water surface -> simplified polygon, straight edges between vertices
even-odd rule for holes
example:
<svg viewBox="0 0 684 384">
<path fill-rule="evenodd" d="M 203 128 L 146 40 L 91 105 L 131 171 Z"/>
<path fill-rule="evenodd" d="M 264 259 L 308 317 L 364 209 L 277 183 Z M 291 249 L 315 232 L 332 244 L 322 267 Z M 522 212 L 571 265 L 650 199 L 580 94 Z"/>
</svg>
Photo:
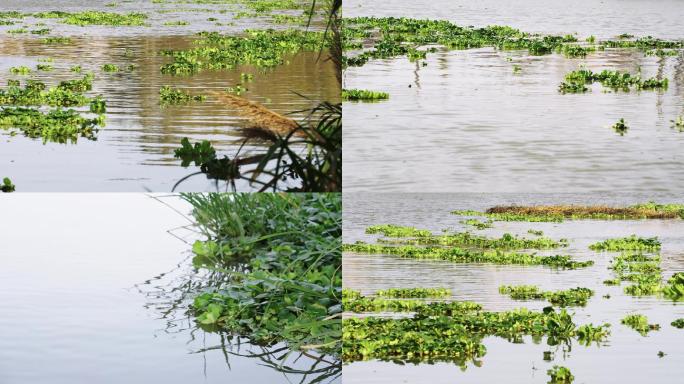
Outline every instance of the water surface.
<svg viewBox="0 0 684 384">
<path fill-rule="evenodd" d="M 344 103 L 345 187 L 348 191 L 463 192 L 606 192 L 618 189 L 626 192 L 681 191 L 684 187 L 684 158 L 681 151 L 684 135 L 671 127 L 671 120 L 684 113 L 684 52 L 675 57 L 659 58 L 633 50 L 612 49 L 587 55 L 586 59 L 568 59 L 559 54 L 532 56 L 525 51 L 498 51 L 490 47 L 460 51 L 441 51 L 428 55 L 426 67 L 404 58 L 371 61 L 362 67 L 346 69 L 343 87 L 379 90 L 390 93 L 390 100 L 376 103 Z M 345 16 L 402 16 L 416 18 L 447 19 L 460 25 L 509 25 L 525 31 L 554 34 L 576 33 L 580 41 L 594 34 L 598 39 L 613 38 L 620 33 L 676 39 L 684 38 L 678 25 L 684 14 L 684 3 L 677 1 L 579 1 L 572 5 L 562 1 L 480 2 L 447 1 L 387 2 L 376 4 L 352 0 L 345 3 Z M 566 73 L 582 66 L 595 71 L 609 69 L 670 79 L 667 91 L 654 91 L 607 93 L 598 84 L 587 94 L 563 95 L 556 90 Z M 610 127 L 623 117 L 631 128 L 623 138 Z M 513 65 L 521 66 L 521 71 L 514 72 Z"/>
<path fill-rule="evenodd" d="M 174 197 L 166 197 L 160 202 L 142 194 L 10 194 L 0 200 L 0 384 L 27 384 L 93 382 L 100 383 L 220 383 L 231 382 L 270 383 L 309 382 L 317 376 L 285 372 L 268 365 L 288 352 L 283 345 L 264 347 L 251 345 L 248 340 L 204 332 L 196 327 L 193 318 L 186 313 L 189 303 L 186 295 L 202 288 L 203 279 L 189 267 L 188 251 L 197 235 L 187 227 L 189 221 L 171 208 L 187 214 L 189 206 Z M 293 354 L 283 360 L 284 366 L 306 372 L 314 362 L 313 358 Z"/>
</svg>

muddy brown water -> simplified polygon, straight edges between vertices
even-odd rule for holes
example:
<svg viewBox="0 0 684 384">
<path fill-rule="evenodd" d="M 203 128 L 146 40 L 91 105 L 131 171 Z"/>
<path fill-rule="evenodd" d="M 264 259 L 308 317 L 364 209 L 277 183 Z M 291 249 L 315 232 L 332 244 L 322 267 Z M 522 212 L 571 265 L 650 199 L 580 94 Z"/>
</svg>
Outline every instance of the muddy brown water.
<svg viewBox="0 0 684 384">
<path fill-rule="evenodd" d="M 234 19 L 238 5 L 148 4 L 121 3 L 120 7 L 110 8 L 101 4 L 57 2 L 46 8 L 38 2 L 10 2 L 0 4 L 0 11 L 13 10 L 36 12 L 56 9 L 70 11 L 99 8 L 111 12 L 141 11 L 150 16 L 150 27 L 69 26 L 53 20 L 24 19 L 11 26 L 0 26 L 0 84 L 4 87 L 9 79 L 39 79 L 53 86 L 61 80 L 80 78 L 84 73 L 94 72 L 96 76 L 91 96 L 101 94 L 107 102 L 106 127 L 99 132 L 97 141 L 79 140 L 77 144 L 64 145 L 25 138 L 21 134 L 11 137 L 6 130 L 0 130 L 0 175 L 10 177 L 20 191 L 170 191 L 175 182 L 198 169 L 194 167 L 182 168 L 172 154 L 185 136 L 192 141 L 210 140 L 220 153 L 233 158 L 244 138 L 238 131 L 248 124 L 239 113 L 209 96 L 206 102 L 164 107 L 159 104 L 159 89 L 166 84 L 198 94 L 221 91 L 241 83 L 241 73 L 254 73 L 254 80 L 244 83 L 248 91 L 241 96 L 296 119 L 304 119 L 305 111 L 324 101 L 339 101 L 339 90 L 333 65 L 317 52 L 305 52 L 287 57 L 285 64 L 269 69 L 241 66 L 231 70 L 212 71 L 206 70 L 191 76 L 161 75 L 160 66 L 170 60 L 157 54 L 161 50 L 177 50 L 192 47 L 196 31 L 215 31 L 238 34 L 249 28 L 287 28 L 293 25 L 273 25 L 268 18 Z M 47 45 L 39 42 L 44 36 L 6 34 L 6 30 L 15 29 L 25 23 L 33 29 L 36 22 L 45 22 L 52 31 L 50 36 L 71 36 L 74 43 L 65 45 Z M 34 69 L 40 58 L 52 58 L 55 69 L 50 72 L 35 72 L 28 76 L 10 75 L 9 68 L 23 64 Z M 198 175 L 182 184 L 180 190 L 198 191 L 216 190 L 215 184 Z M 243 148 L 241 155 L 265 150 L 266 143 L 254 143 Z M 105 74 L 100 67 L 109 63 L 120 65 L 122 72 Z M 190 21 L 189 26 L 169 27 L 162 24 L 179 18 Z M 219 26 L 205 20 L 209 17 L 218 17 L 220 22 L 232 24 Z M 71 73 L 68 69 L 76 64 L 83 67 L 83 74 Z M 238 183 L 238 190 L 250 190 L 249 185 Z M 234 12 L 218 13 L 219 9 L 234 9 Z M 170 13 L 158 13 L 163 10 L 179 11 Z M 213 11 L 188 11 L 206 8 Z M 135 69 L 125 69 L 131 63 Z"/>
<path fill-rule="evenodd" d="M 371 294 L 380 289 L 422 287 L 446 287 L 452 290 L 452 299 L 474 301 L 482 304 L 486 310 L 499 311 L 523 307 L 539 310 L 548 305 L 541 301 L 516 301 L 498 293 L 499 285 L 538 285 L 546 291 L 579 287 L 592 288 L 596 292 L 585 308 L 571 308 L 576 324 L 611 323 L 611 334 L 604 345 L 585 347 L 575 343 L 570 350 L 547 346 L 545 339 L 537 345 L 527 336 L 522 344 L 514 344 L 497 337 L 488 337 L 484 341 L 487 351 L 481 368 L 470 364 L 463 373 L 457 365 L 447 363 L 398 365 L 390 362 L 371 361 L 346 364 L 343 369 L 344 383 L 423 383 L 426 376 L 434 383 L 546 383 L 549 379 L 545 371 L 555 365 L 567 366 L 572 372 L 576 383 L 677 383 L 684 373 L 684 332 L 669 325 L 674 319 L 684 317 L 684 305 L 654 297 L 633 298 L 622 293 L 622 287 L 606 287 L 601 281 L 613 277 L 607 267 L 615 253 L 596 253 L 588 249 L 589 244 L 609 238 L 636 234 L 642 236 L 658 236 L 662 243 L 662 268 L 665 277 L 684 270 L 684 220 L 615 221 L 598 221 L 552 223 L 498 222 L 490 229 L 473 232 L 498 237 L 507 232 L 528 237 L 527 229 L 543 230 L 545 235 L 554 239 L 568 238 L 570 247 L 543 254 L 570 254 L 579 260 L 595 260 L 593 267 L 569 271 L 558 271 L 542 267 L 481 264 L 458 264 L 446 262 L 404 259 L 392 256 L 345 253 L 343 259 L 344 287 Z M 459 222 L 465 218 L 449 214 L 453 210 L 473 209 L 482 210 L 498 204 L 630 204 L 647 201 L 650 195 L 494 194 L 374 194 L 346 193 L 344 203 L 344 242 L 373 241 L 377 235 L 365 235 L 364 230 L 368 225 L 389 223 L 429 229 L 437 233 L 443 229 L 472 230 Z M 650 322 L 661 324 L 661 329 L 645 337 L 619 323 L 621 318 L 634 311 L 647 315 Z M 650 198 L 671 202 L 678 200 L 676 195 L 654 194 Z M 552 362 L 543 361 L 543 351 L 553 351 L 555 356 Z M 660 350 L 667 354 L 662 358 L 656 356 Z"/>
</svg>

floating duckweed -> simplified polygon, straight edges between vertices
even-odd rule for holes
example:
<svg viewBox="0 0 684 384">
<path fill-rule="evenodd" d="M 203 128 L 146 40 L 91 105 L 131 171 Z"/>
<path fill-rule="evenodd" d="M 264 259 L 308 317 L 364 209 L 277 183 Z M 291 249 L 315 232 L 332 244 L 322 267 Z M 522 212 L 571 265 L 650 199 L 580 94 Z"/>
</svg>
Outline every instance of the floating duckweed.
<svg viewBox="0 0 684 384">
<path fill-rule="evenodd" d="M 566 290 L 552 291 L 541 291 L 539 287 L 530 285 L 514 286 L 504 286 L 499 286 L 499 293 L 509 295 L 512 299 L 519 300 L 548 300 L 552 305 L 556 305 L 561 307 L 572 306 L 585 306 L 594 293 L 591 289 L 579 287 Z"/>
<path fill-rule="evenodd" d="M 96 25 L 117 26 L 144 26 L 147 19 L 147 15 L 140 13 L 129 13 L 123 14 L 98 11 L 82 11 L 84 12 L 60 14 L 60 17 L 63 17 L 63 23 L 68 24 L 82 26 Z"/>
<path fill-rule="evenodd" d="M 10 178 L 4 176 L 2 184 L 0 184 L 0 192 L 6 193 L 15 192 L 16 188 L 16 187 L 12 182 Z"/>
<path fill-rule="evenodd" d="M 163 86 L 159 92 L 160 96 L 160 100 L 162 104 L 182 104 L 187 103 L 192 101 L 196 101 L 200 102 L 205 100 L 207 96 L 201 95 L 192 95 L 179 89 L 172 88 L 169 86 Z"/>
<path fill-rule="evenodd" d="M 374 91 L 369 90 L 351 89 L 343 89 L 341 95 L 343 100 L 356 101 L 368 101 L 385 100 L 389 98 L 389 94 L 384 92 Z"/>
<path fill-rule="evenodd" d="M 378 254 L 395 255 L 406 258 L 442 260 L 460 263 L 484 263 L 530 265 L 545 265 L 553 268 L 574 269 L 586 267 L 593 265 L 593 261 L 575 261 L 569 256 L 565 255 L 543 256 L 532 254 L 510 252 L 473 250 L 453 247 L 448 248 L 438 247 L 421 247 L 409 245 L 399 246 L 389 246 L 377 244 L 369 244 L 362 242 L 342 245 L 344 251 L 371 254 Z"/>
<path fill-rule="evenodd" d="M 377 291 L 376 295 L 381 297 L 398 298 L 440 298 L 447 297 L 451 295 L 450 289 L 444 288 L 389 288 L 391 289 Z"/>
<path fill-rule="evenodd" d="M 645 315 L 637 314 L 630 314 L 621 320 L 621 323 L 635 330 L 643 336 L 646 336 L 649 331 L 658 330 L 661 328 L 658 324 L 648 324 L 648 319 Z"/>
<path fill-rule="evenodd" d="M 629 128 L 624 120 L 624 118 L 622 118 L 612 126 L 616 133 L 620 134 L 622 136 L 627 133 L 627 132 Z"/>
<path fill-rule="evenodd" d="M 29 67 L 25 66 L 20 66 L 18 67 L 12 67 L 10 68 L 10 72 L 13 74 L 23 75 L 27 75 L 31 73 L 32 71 Z"/>
<path fill-rule="evenodd" d="M 549 384 L 570 384 L 574 381 L 574 377 L 569 369 L 565 367 L 561 366 L 554 365 L 551 369 L 547 370 L 547 374 L 550 378 Z"/>
<path fill-rule="evenodd" d="M 593 250 L 600 251 L 656 251 L 660 250 L 661 244 L 657 237 L 646 238 L 638 237 L 635 234 L 628 237 L 609 239 L 604 241 L 595 243 L 590 245 L 589 248 Z"/>
</svg>

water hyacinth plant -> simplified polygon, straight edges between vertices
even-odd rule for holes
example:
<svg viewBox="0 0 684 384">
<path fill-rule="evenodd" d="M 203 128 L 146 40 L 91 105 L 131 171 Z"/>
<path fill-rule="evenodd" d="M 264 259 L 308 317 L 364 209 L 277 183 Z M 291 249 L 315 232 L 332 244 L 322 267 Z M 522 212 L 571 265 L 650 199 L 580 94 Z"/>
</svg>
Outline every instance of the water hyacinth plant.
<svg viewBox="0 0 684 384">
<path fill-rule="evenodd" d="M 604 241 L 595 243 L 590 245 L 589 248 L 596 251 L 657 251 L 661 249 L 661 244 L 657 237 L 646 238 L 638 237 L 635 235 L 628 236 L 630 237 L 608 239 Z"/>
<path fill-rule="evenodd" d="M 661 329 L 658 324 L 649 324 L 648 319 L 645 315 L 637 314 L 631 314 L 624 317 L 621 321 L 621 323 L 633 329 L 638 332 L 643 336 L 646 336 L 648 332 Z"/>
<path fill-rule="evenodd" d="M 207 240 L 195 242 L 193 263 L 196 267 L 214 271 L 224 277 L 217 280 L 216 289 L 197 295 L 192 306 L 192 311 L 198 324 L 208 330 L 244 336 L 255 342 L 271 345 L 284 341 L 292 351 L 325 353 L 337 359 L 341 352 L 341 259 L 340 246 L 341 224 L 341 197 L 335 194 L 248 194 L 183 194 L 183 198 L 193 206 L 193 214 L 197 227 Z"/>
<path fill-rule="evenodd" d="M 343 89 L 341 95 L 343 100 L 352 101 L 372 101 L 385 100 L 389 99 L 389 94 L 385 92 L 367 90 L 353 89 Z"/>
<path fill-rule="evenodd" d="M 6 177 L 4 177 L 2 181 L 2 184 L 0 184 L 0 192 L 6 193 L 15 192 L 16 188 L 16 187 L 12 182 L 10 178 Z"/>
</svg>

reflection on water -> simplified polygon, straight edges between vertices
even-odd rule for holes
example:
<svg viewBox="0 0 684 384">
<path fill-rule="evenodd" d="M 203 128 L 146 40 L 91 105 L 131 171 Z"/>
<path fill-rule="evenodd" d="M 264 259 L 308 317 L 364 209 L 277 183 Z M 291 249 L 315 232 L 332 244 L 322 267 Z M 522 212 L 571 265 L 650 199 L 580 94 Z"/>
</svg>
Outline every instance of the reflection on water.
<svg viewBox="0 0 684 384">
<path fill-rule="evenodd" d="M 339 371 L 339 362 L 330 361 L 324 356 L 296 356 L 284 349 L 283 345 L 265 346 L 251 345 L 248 340 L 200 330 L 186 312 L 188 303 L 177 300 L 175 307 L 168 304 L 180 293 L 205 288 L 208 276 L 194 275 L 185 256 L 189 247 L 183 240 L 191 242 L 195 234 L 184 229 L 189 222 L 172 210 L 147 196 L 136 194 L 54 194 L 44 195 L 10 194 L 0 199 L 0 378 L 2 384 L 72 383 L 76 382 L 117 383 L 226 383 L 309 383 L 320 377 L 322 383 L 339 382 L 334 373 Z M 190 207 L 173 196 L 162 200 L 181 212 L 187 212 Z"/>
<path fill-rule="evenodd" d="M 580 260 L 593 259 L 595 266 L 581 270 L 559 271 L 542 267 L 477 264 L 455 264 L 447 262 L 404 259 L 388 256 L 345 253 L 343 259 L 344 287 L 370 294 L 379 289 L 413 287 L 448 287 L 453 291 L 452 299 L 476 301 L 488 310 L 499 311 L 523 307 L 540 310 L 547 304 L 539 301 L 515 301 L 497 292 L 500 285 L 537 285 L 546 290 L 566 289 L 580 286 L 595 289 L 595 295 L 584 308 L 573 308 L 576 324 L 611 322 L 611 334 L 604 346 L 563 345 L 554 347 L 547 346 L 545 340 L 536 343 L 528 336 L 521 345 L 490 336 L 483 341 L 488 353 L 482 358 L 483 367 L 470 366 L 462 373 L 456 365 L 443 363 L 400 366 L 376 361 L 351 363 L 343 368 L 345 383 L 392 383 L 397 382 L 420 383 L 428 376 L 433 383 L 499 383 L 504 376 L 507 383 L 547 383 L 546 370 L 555 364 L 569 367 L 578 382 L 587 383 L 619 382 L 623 383 L 662 382 L 677 382 L 684 374 L 684 368 L 680 363 L 684 357 L 684 332 L 669 325 L 674 319 L 684 317 L 684 305 L 653 297 L 633 298 L 622 293 L 622 287 L 603 286 L 602 281 L 612 276 L 607 268 L 613 253 L 599 254 L 588 250 L 588 244 L 611 237 L 620 237 L 635 234 L 642 236 L 658 236 L 664 245 L 661 252 L 663 275 L 668 277 L 675 272 L 684 271 L 684 220 L 651 220 L 647 221 L 572 221 L 558 223 L 497 222 L 492 229 L 476 232 L 492 236 L 500 236 L 506 232 L 526 236 L 529 229 L 541 230 L 551 238 L 569 238 L 570 246 L 562 251 Z M 561 203 L 622 205 L 646 201 L 650 199 L 666 202 L 677 201 L 678 195 L 585 195 L 483 194 L 354 194 L 345 194 L 343 235 L 345 243 L 361 240 L 373 241 L 376 235 L 366 235 L 363 230 L 370 224 L 390 223 L 427 228 L 436 232 L 445 229 L 467 230 L 460 222 L 464 218 L 448 214 L 451 210 L 462 209 L 482 210 L 498 204 L 556 204 Z M 645 313 L 651 322 L 660 324 L 662 328 L 644 338 L 634 331 L 620 324 L 620 319 L 632 312 Z M 555 360 L 548 362 L 543 360 L 543 351 L 554 350 Z M 658 350 L 667 353 L 662 359 L 657 356 Z M 548 255 L 554 251 L 540 251 Z"/>
<path fill-rule="evenodd" d="M 671 120 L 684 113 L 684 54 L 669 58 L 648 57 L 634 50 L 608 50 L 591 54 L 585 59 L 567 59 L 560 55 L 531 56 L 525 51 L 497 51 L 491 48 L 462 51 L 441 51 L 428 56 L 426 68 L 404 58 L 372 61 L 363 67 L 346 69 L 344 87 L 380 90 L 390 93 L 390 100 L 377 103 L 344 103 L 345 188 L 351 191 L 463 191 L 549 192 L 586 191 L 680 191 L 684 186 L 684 159 L 681 153 L 684 135 L 671 128 Z M 681 28 L 668 28 L 684 16 L 682 2 L 606 1 L 595 7 L 616 10 L 611 23 L 603 23 L 602 13 L 593 12 L 591 7 L 567 7 L 566 2 L 510 2 L 505 4 L 482 2 L 389 2 L 381 5 L 352 1 L 345 2 L 346 16 L 369 15 L 401 15 L 413 17 L 450 18 L 462 25 L 506 24 L 530 31 L 553 33 L 579 32 L 580 40 L 592 35 L 610 37 L 622 32 L 663 37 L 682 38 Z M 605 93 L 597 84 L 589 94 L 563 95 L 556 91 L 564 76 L 581 65 L 593 70 L 613 69 L 635 73 L 641 70 L 643 77 L 660 76 L 670 79 L 669 90 L 662 92 Z M 631 130 L 623 137 L 617 136 L 610 126 L 621 118 L 625 118 Z M 646 17 L 654 8 L 662 8 L 657 17 Z M 514 72 L 514 64 L 522 67 L 520 72 Z M 547 13 L 556 14 L 553 19 L 546 18 Z"/>
<path fill-rule="evenodd" d="M 92 72 L 96 74 L 92 95 L 101 94 L 107 102 L 106 127 L 99 132 L 97 142 L 80 141 L 75 145 L 41 144 L 41 140 L 32 140 L 19 135 L 12 137 L 4 130 L 0 130 L 0 169 L 5 176 L 10 176 L 20 191 L 170 191 L 174 183 L 194 170 L 181 168 L 173 153 L 184 136 L 193 141 L 210 139 L 219 152 L 233 157 L 243 140 L 238 130 L 247 124 L 237 111 L 222 104 L 209 93 L 240 85 L 242 73 L 254 74 L 253 80 L 244 84 L 248 91 L 241 95 L 277 112 L 301 119 L 306 115 L 303 111 L 314 107 L 321 101 L 339 101 L 339 86 L 336 80 L 334 64 L 322 59 L 318 52 L 305 52 L 286 58 L 286 64 L 270 69 L 241 66 L 232 70 L 204 71 L 192 76 L 161 75 L 160 66 L 170 60 L 157 54 L 162 50 L 180 50 L 193 46 L 193 33 L 202 30 L 215 30 L 224 33 L 240 33 L 246 28 L 269 28 L 270 24 L 242 19 L 233 20 L 235 25 L 218 27 L 205 19 L 210 16 L 222 19 L 234 17 L 233 13 L 184 12 L 181 17 L 198 21 L 194 27 L 165 27 L 157 25 L 175 18 L 152 10 L 148 1 L 139 10 L 132 3 L 121 3 L 122 8 L 106 8 L 107 11 L 147 11 L 155 21 L 153 27 L 79 27 L 63 25 L 48 19 L 40 22 L 54 23 L 52 35 L 74 35 L 72 45 L 47 45 L 40 42 L 41 36 L 6 34 L 6 29 L 19 26 L 0 26 L 0 86 L 4 87 L 8 79 L 36 78 L 55 86 L 60 80 L 80 78 L 83 74 L 71 73 L 68 68 L 81 64 L 84 73 Z M 208 94 L 207 102 L 161 108 L 159 104 L 159 89 L 166 85 L 187 89 L 191 94 Z M 53 72 L 35 72 L 29 77 L 11 75 L 8 68 L 24 65 L 34 68 L 40 58 L 54 58 Z M 2 2 L 0 10 L 46 11 L 38 2 L 14 2 Z M 214 190 L 214 184 L 203 178 L 194 178 L 180 186 L 185 190 Z M 253 143 L 243 149 L 241 155 L 263 150 L 266 144 Z M 123 69 L 117 73 L 102 73 L 103 64 L 117 64 Z M 67 6 L 50 5 L 56 9 L 67 11 L 82 10 L 85 3 Z M 177 5 L 157 5 L 154 9 L 166 8 L 184 10 Z M 130 64 L 135 66 L 132 70 L 124 69 Z"/>
</svg>

